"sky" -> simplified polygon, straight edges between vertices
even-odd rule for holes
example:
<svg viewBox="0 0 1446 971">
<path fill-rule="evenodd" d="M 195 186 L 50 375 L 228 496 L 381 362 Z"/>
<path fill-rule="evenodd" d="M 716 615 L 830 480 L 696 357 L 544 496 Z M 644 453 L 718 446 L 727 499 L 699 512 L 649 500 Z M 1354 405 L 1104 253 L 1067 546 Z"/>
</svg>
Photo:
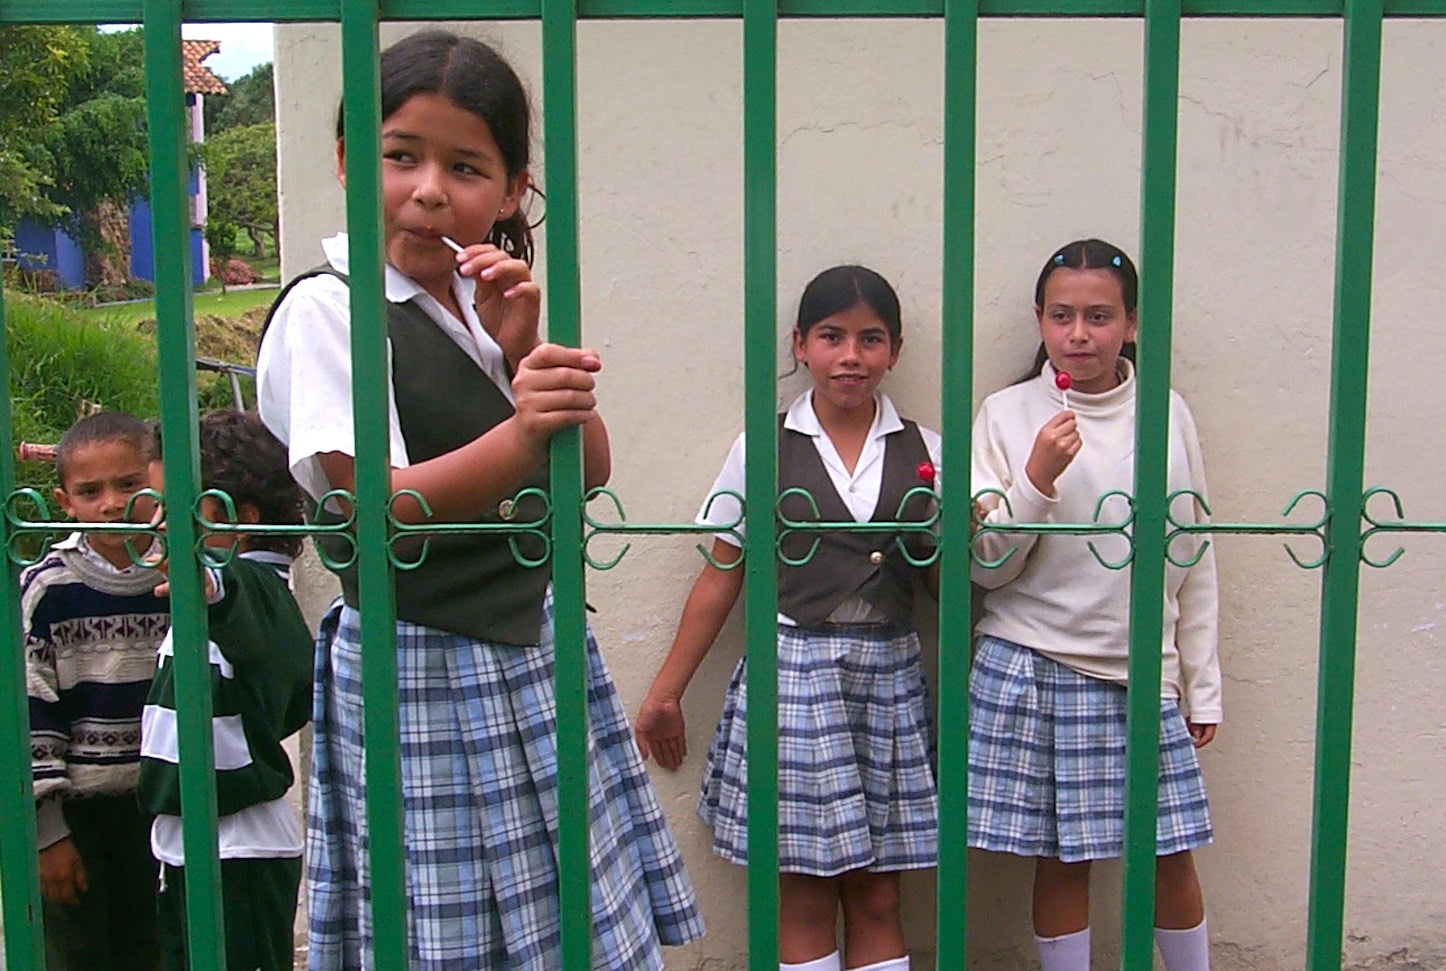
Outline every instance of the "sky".
<svg viewBox="0 0 1446 971">
<path fill-rule="evenodd" d="M 239 23 L 199 23 L 182 25 L 182 37 L 190 39 L 209 39 L 221 41 L 221 49 L 203 62 L 211 71 L 227 81 L 233 81 L 247 74 L 257 65 L 273 61 L 272 24 Z"/>
</svg>

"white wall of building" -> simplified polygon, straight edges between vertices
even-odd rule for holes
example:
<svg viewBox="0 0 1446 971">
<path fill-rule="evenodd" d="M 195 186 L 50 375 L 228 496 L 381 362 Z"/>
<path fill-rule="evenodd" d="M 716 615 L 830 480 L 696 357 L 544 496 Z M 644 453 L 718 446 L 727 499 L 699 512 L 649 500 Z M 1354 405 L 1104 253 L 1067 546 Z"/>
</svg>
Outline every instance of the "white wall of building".
<svg viewBox="0 0 1446 971">
<path fill-rule="evenodd" d="M 1182 56 L 1174 380 L 1198 418 L 1218 520 L 1273 521 L 1297 489 L 1324 487 L 1341 75 L 1341 25 L 1334 21 L 1187 21 Z M 741 29 L 736 22 L 586 22 L 579 29 L 581 245 L 585 339 L 604 359 L 601 395 L 614 440 L 614 485 L 632 521 L 688 521 L 742 423 Z M 937 21 L 784 22 L 779 29 L 779 361 L 803 283 L 835 262 L 860 261 L 885 273 L 904 300 L 906 350 L 886 386 L 906 414 L 938 427 L 941 322 L 942 26 Z M 985 21 L 980 29 L 975 380 L 979 396 L 1003 386 L 1027 365 L 1037 338 L 1030 309 L 1034 276 L 1055 245 L 1088 234 L 1138 248 L 1142 31 L 1139 21 Z M 1295 568 L 1274 538 L 1219 538 L 1226 724 L 1204 755 L 1218 842 L 1199 854 L 1218 969 L 1300 967 L 1306 930 L 1320 575 Z M 1362 581 L 1345 953 L 1349 967 L 1446 967 L 1445 714 L 1439 685 L 1446 679 L 1446 546 L 1432 537 L 1410 537 L 1403 561 Z M 1411 519 L 1446 519 L 1446 456 L 1437 429 L 1446 393 L 1436 366 L 1446 350 L 1446 22 L 1393 21 L 1385 32 L 1367 482 L 1396 487 Z M 334 25 L 277 29 L 282 232 L 289 276 L 320 260 L 319 239 L 342 226 L 344 209 L 331 160 L 341 58 Z M 653 772 L 707 912 L 709 938 L 670 957 L 673 968 L 743 968 L 746 942 L 744 873 L 715 859 L 693 810 L 700 766 L 742 638 L 735 616 L 686 697 L 691 756 L 679 773 Z M 589 577 L 596 629 L 631 714 L 666 651 L 687 590 L 701 563 L 688 537 L 639 540 L 618 569 Z M 1032 967 L 1028 862 L 980 854 L 971 857 L 970 965 L 982 969 Z M 465 29 L 500 45 L 541 103 L 539 33 L 536 24 L 476 24 Z M 906 880 L 907 924 L 918 968 L 933 957 L 933 877 Z M 1117 867 L 1100 866 L 1095 880 L 1097 961 L 1117 953 Z M 796 376 L 779 382 L 780 403 L 803 387 Z"/>
</svg>

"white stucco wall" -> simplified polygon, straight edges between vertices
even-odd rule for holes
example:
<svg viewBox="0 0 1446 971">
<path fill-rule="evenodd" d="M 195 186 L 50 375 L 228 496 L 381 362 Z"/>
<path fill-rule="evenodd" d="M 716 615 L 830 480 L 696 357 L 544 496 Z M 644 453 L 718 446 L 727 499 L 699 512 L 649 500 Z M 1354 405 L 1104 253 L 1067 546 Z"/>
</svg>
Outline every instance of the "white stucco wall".
<svg viewBox="0 0 1446 971">
<path fill-rule="evenodd" d="M 604 359 L 601 393 L 614 441 L 614 485 L 633 521 L 687 521 L 697 508 L 742 421 L 741 45 L 737 22 L 584 23 L 578 30 L 584 338 Z M 1324 486 L 1342 31 L 1335 21 L 1188 21 L 1183 34 L 1174 384 L 1190 401 L 1201 430 L 1219 520 L 1273 520 L 1296 490 Z M 784 22 L 780 25 L 779 357 L 802 284 L 824 266 L 855 260 L 879 269 L 904 300 L 906 350 L 887 387 L 905 413 L 937 427 L 941 317 L 942 30 L 937 21 Z M 1037 341 L 1030 312 L 1033 278 L 1054 245 L 1096 234 L 1137 250 L 1142 30 L 1138 22 L 984 21 L 980 30 L 976 387 L 981 397 L 1019 374 Z M 1273 538 L 1219 538 L 1227 717 L 1217 743 L 1203 753 L 1218 842 L 1200 855 L 1217 969 L 1300 967 L 1305 937 L 1320 577 L 1295 568 Z M 1446 967 L 1445 712 L 1438 685 L 1446 678 L 1446 547 L 1416 536 L 1400 564 L 1363 577 L 1345 950 L 1349 967 Z M 1411 519 L 1446 519 L 1446 454 L 1434 433 L 1446 396 L 1433 364 L 1446 354 L 1446 124 L 1446 23 L 1397 21 L 1386 26 L 1367 481 L 1395 486 Z M 318 239 L 343 225 L 343 199 L 332 174 L 332 136 L 340 74 L 335 27 L 280 28 L 277 63 L 285 271 L 289 276 L 319 260 Z M 707 832 L 692 814 L 701 758 L 741 645 L 735 616 L 687 696 L 691 756 L 680 773 L 654 772 L 710 921 L 710 937 L 669 957 L 674 969 L 744 967 L 744 874 L 710 857 Z M 662 659 L 699 559 L 687 537 L 640 540 L 618 569 L 589 578 L 597 631 L 631 714 Z M 979 854 L 971 860 L 971 968 L 1032 967 L 1028 862 Z M 466 29 L 500 44 L 536 95 L 541 94 L 537 25 L 480 24 Z M 918 968 L 933 956 L 933 876 L 906 881 L 908 929 Z M 1096 960 L 1116 960 L 1117 867 L 1100 867 L 1095 883 Z M 796 377 L 780 382 L 780 402 L 802 387 Z"/>
</svg>

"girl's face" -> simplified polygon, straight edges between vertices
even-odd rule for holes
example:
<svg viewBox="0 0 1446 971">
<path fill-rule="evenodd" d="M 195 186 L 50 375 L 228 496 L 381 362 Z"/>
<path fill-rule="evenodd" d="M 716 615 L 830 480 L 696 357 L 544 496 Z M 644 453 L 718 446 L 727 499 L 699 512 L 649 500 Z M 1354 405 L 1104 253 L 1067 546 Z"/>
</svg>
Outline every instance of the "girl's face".
<svg viewBox="0 0 1446 971">
<path fill-rule="evenodd" d="M 866 406 L 872 408 L 874 394 L 881 380 L 897 361 L 903 340 L 895 341 L 878 315 L 864 302 L 845 310 L 820 320 L 802 336 L 796 329 L 793 335 L 793 355 L 810 373 L 814 382 L 816 411 L 820 403 L 842 412 Z"/>
<path fill-rule="evenodd" d="M 484 242 L 496 221 L 512 216 L 529 181 L 526 170 L 509 178 L 506 163 L 486 123 L 478 116 L 461 108 L 439 93 L 420 93 L 410 98 L 381 123 L 381 140 L 385 254 L 387 261 L 446 305 L 457 263 L 454 252 L 440 240 L 444 234 L 463 246 Z M 344 187 L 345 146 L 338 141 L 338 173 Z"/>
<path fill-rule="evenodd" d="M 1136 314 L 1125 310 L 1120 282 L 1110 270 L 1061 267 L 1050 274 L 1046 282 L 1043 306 L 1035 308 L 1040 334 L 1051 364 L 1056 370 L 1071 375 L 1073 389 L 1089 394 L 1106 392 L 1119 384 L 1116 368 L 1122 346 L 1136 338 Z"/>
</svg>

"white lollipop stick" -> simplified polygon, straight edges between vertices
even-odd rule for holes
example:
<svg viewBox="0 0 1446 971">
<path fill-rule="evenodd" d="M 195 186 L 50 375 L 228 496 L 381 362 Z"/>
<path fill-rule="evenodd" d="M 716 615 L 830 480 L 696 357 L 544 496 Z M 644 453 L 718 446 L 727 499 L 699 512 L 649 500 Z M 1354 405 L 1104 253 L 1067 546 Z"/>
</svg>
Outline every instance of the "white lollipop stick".
<svg viewBox="0 0 1446 971">
<path fill-rule="evenodd" d="M 447 236 L 443 235 L 439 237 L 443 243 L 457 253 L 461 253 L 465 250 L 461 245 Z"/>
</svg>

